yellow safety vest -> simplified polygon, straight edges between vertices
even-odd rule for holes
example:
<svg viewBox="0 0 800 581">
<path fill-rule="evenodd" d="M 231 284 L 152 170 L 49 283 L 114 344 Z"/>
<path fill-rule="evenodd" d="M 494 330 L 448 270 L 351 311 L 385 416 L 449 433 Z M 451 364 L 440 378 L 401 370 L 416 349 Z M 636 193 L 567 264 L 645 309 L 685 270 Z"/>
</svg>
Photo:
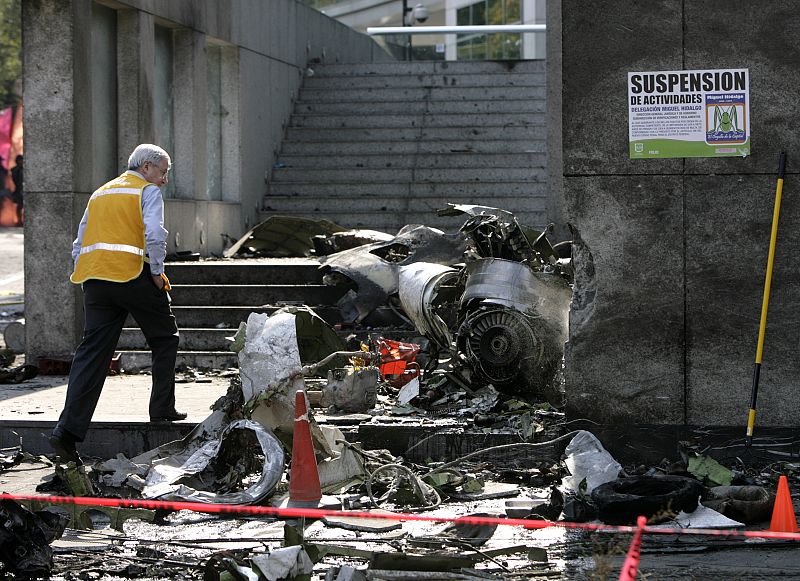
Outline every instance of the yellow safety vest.
<svg viewBox="0 0 800 581">
<path fill-rule="evenodd" d="M 95 279 L 119 282 L 125 282 L 135 278 L 142 272 L 145 250 L 145 231 L 142 213 L 141 197 L 144 188 L 151 183 L 131 172 L 127 172 L 102 186 L 93 193 L 88 203 L 87 218 L 80 253 L 76 262 L 75 270 L 69 279 L 74 283 L 79 284 L 89 279 Z"/>
</svg>

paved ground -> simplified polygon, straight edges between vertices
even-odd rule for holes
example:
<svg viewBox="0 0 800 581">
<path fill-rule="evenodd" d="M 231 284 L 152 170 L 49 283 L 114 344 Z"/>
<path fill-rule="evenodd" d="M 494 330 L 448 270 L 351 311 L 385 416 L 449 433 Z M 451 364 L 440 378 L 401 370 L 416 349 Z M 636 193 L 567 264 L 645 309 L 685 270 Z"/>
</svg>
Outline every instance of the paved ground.
<svg viewBox="0 0 800 581">
<path fill-rule="evenodd" d="M 67 376 L 40 376 L 20 384 L 0 385 L 0 420 L 23 420 L 56 421 L 62 409 L 67 385 Z M 108 377 L 93 419 L 94 422 L 145 422 L 149 420 L 148 408 L 151 380 L 149 375 L 123 375 Z M 176 388 L 176 401 L 178 409 L 189 413 L 188 422 L 197 423 L 209 415 L 209 406 L 227 391 L 230 378 L 212 377 L 209 383 L 177 383 Z"/>
<path fill-rule="evenodd" d="M 10 321 L 22 320 L 24 305 L 23 238 L 23 228 L 0 227 L 0 276 L 0 347 L 4 347 L 3 331 Z"/>
<path fill-rule="evenodd" d="M 56 421 L 63 405 L 67 381 L 66 376 L 40 376 L 20 384 L 0 385 L 0 420 L 23 420 Z M 2 332 L 9 323 L 16 321 L 24 321 L 24 228 L 2 227 L 0 231 L 0 333 L 0 347 L 5 347 Z M 108 378 L 93 421 L 148 422 L 148 403 L 151 380 L 150 375 L 121 375 Z M 226 392 L 230 379 L 212 376 L 203 382 L 179 383 L 176 388 L 177 408 L 190 413 L 187 422 L 199 422 L 209 414 L 208 408 L 218 397 Z M 21 354 L 14 365 L 22 363 Z"/>
</svg>

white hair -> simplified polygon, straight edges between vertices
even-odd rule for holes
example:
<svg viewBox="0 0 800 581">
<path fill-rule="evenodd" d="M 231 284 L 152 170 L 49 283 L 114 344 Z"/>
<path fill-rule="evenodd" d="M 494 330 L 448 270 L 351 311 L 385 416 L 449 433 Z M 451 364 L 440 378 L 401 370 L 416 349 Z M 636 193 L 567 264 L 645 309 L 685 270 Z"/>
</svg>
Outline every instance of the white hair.
<svg viewBox="0 0 800 581">
<path fill-rule="evenodd" d="M 150 162 L 156 165 L 160 163 L 165 158 L 171 166 L 171 160 L 169 155 L 165 150 L 158 146 L 153 144 L 139 144 L 131 154 L 128 161 L 128 170 L 135 170 L 139 168 L 146 162 Z"/>
</svg>

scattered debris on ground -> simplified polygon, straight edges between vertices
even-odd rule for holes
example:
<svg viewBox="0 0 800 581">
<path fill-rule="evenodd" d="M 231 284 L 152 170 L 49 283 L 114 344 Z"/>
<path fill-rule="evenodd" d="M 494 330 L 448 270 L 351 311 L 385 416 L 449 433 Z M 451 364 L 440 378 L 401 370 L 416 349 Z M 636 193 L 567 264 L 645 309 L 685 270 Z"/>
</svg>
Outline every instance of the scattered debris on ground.
<svg viewBox="0 0 800 581">
<path fill-rule="evenodd" d="M 231 349 L 238 354 L 239 369 L 209 372 L 183 368 L 176 381 L 203 382 L 210 373 L 231 375 L 229 392 L 214 404 L 211 414 L 184 438 L 137 455 L 54 467 L 36 490 L 50 494 L 222 504 L 231 514 L 97 507 L 21 506 L 3 501 L 2 572 L 56 573 L 60 579 L 293 579 L 358 580 L 603 578 L 620 565 L 627 535 L 546 526 L 548 522 L 597 522 L 632 525 L 640 515 L 669 530 L 703 527 L 734 529 L 763 525 L 773 512 L 777 475 L 790 471 L 795 484 L 800 466 L 789 463 L 725 466 L 691 443 L 681 442 L 680 457 L 655 466 L 621 465 L 589 430 L 571 430 L 564 418 L 563 352 L 574 277 L 568 245 L 552 245 L 545 234 L 520 224 L 512 214 L 493 207 L 451 205 L 443 214 L 466 216 L 460 231 L 451 234 L 419 225 L 406 226 L 396 236 L 368 231 L 349 231 L 328 222 L 274 218 L 259 225 L 228 250 L 228 255 L 291 256 L 318 253 L 328 283 L 348 287 L 339 305 L 345 323 L 361 323 L 379 307 L 389 306 L 406 325 L 406 333 L 360 333 L 345 338 L 307 306 L 287 307 L 270 314 L 253 313 L 230 335 Z M 414 421 L 427 433 L 400 455 L 369 441 L 354 441 L 352 425 L 380 430 Z M 365 514 L 283 519 L 237 515 L 235 507 L 258 506 L 338 507 Z M 460 439 L 469 433 L 486 439 L 467 454 L 454 441 L 443 458 L 419 457 L 426 440 L 449 433 Z M 650 540 L 643 551 L 686 552 L 722 549 L 722 539 L 688 540 L 676 534 L 671 540 Z M 0 482 L 41 460 L 26 458 L 21 447 L 0 451 Z M 547 521 L 534 529 L 498 525 L 508 519 Z M 412 516 L 462 519 L 445 524 Z"/>
<path fill-rule="evenodd" d="M 25 364 L 14 366 L 16 359 L 16 354 L 10 349 L 4 348 L 0 350 L 0 384 L 14 384 L 22 382 L 35 377 L 39 374 L 39 368 L 33 365 Z"/>
</svg>

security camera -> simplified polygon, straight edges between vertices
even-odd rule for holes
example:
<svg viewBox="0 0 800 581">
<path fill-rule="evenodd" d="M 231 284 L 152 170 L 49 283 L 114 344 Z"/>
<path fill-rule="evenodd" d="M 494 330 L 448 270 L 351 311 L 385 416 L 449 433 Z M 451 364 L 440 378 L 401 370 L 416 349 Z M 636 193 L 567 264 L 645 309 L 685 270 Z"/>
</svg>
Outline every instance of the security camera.
<svg viewBox="0 0 800 581">
<path fill-rule="evenodd" d="M 427 9 L 423 4 L 417 4 L 413 10 L 413 16 L 415 20 L 423 24 L 429 17 Z"/>
</svg>

